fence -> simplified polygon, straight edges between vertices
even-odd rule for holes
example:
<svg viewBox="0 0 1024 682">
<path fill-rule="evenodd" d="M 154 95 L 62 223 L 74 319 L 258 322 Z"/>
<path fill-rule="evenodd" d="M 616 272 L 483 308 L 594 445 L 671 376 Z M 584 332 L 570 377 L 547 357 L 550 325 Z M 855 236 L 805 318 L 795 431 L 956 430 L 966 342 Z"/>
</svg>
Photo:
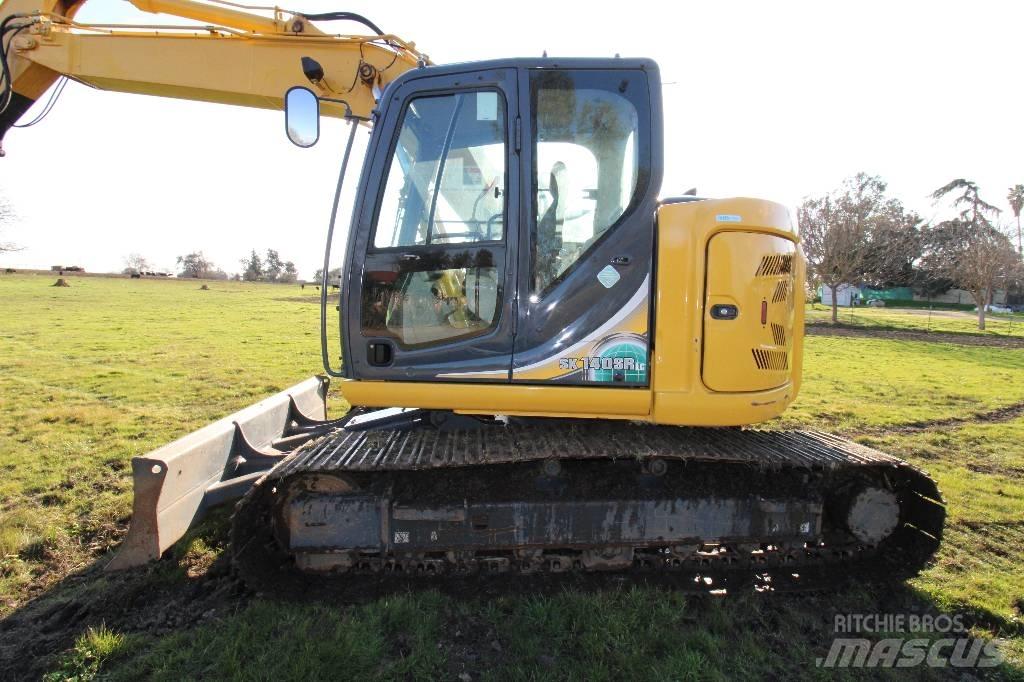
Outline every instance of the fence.
<svg viewBox="0 0 1024 682">
<path fill-rule="evenodd" d="M 916 303 L 913 307 L 896 307 L 890 306 L 881 308 L 859 307 L 838 309 L 838 323 L 847 326 L 883 330 L 906 330 L 920 332 L 933 332 L 980 335 L 992 335 L 1024 337 L 1024 314 L 1002 314 L 986 313 L 986 330 L 977 329 L 977 312 L 953 308 L 947 306 Z M 831 306 L 815 303 L 807 306 L 806 317 L 807 325 L 831 323 Z"/>
</svg>

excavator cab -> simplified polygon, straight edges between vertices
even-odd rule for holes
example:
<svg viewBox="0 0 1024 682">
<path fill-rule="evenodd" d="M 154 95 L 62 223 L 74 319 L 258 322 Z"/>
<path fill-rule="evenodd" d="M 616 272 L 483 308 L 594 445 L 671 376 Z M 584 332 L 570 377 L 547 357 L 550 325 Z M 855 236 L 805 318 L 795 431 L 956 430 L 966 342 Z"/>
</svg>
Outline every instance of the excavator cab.
<svg viewBox="0 0 1024 682">
<path fill-rule="evenodd" d="M 735 425 L 761 421 L 782 412 L 797 393 L 800 366 L 802 261 L 787 210 L 770 202 L 684 198 L 659 201 L 663 166 L 662 111 L 659 68 L 652 60 L 616 59 L 512 60 L 412 69 L 393 81 L 381 95 L 353 211 L 339 301 L 343 391 L 354 404 L 471 412 L 485 390 L 486 410 L 530 415 L 642 419 L 658 423 Z M 318 134 L 307 97 L 301 102 L 305 143 Z"/>
<path fill-rule="evenodd" d="M 653 227 L 662 169 L 660 78 L 656 64 L 648 59 L 557 60 L 511 60 L 411 70 L 394 81 L 382 94 L 353 212 L 341 297 L 343 377 L 353 383 L 374 381 L 583 386 L 649 387 Z"/>
</svg>

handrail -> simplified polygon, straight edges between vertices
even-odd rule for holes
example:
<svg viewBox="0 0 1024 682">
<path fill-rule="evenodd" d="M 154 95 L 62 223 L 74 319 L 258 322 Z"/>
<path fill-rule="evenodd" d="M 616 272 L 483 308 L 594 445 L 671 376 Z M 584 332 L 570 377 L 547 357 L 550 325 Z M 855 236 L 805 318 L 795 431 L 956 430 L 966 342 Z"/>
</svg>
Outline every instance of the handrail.
<svg viewBox="0 0 1024 682">
<path fill-rule="evenodd" d="M 342 351 L 340 356 L 341 364 L 337 371 L 332 368 L 328 350 L 327 329 L 327 300 L 330 275 L 330 256 L 342 188 L 347 171 L 355 135 L 360 118 L 352 115 L 351 110 L 345 100 L 327 100 L 345 105 L 346 111 L 345 119 L 349 121 L 350 130 L 346 145 L 332 206 L 326 242 L 321 281 L 321 348 L 322 362 L 325 372 L 332 377 L 344 377 L 343 337 L 344 329 L 342 322 L 341 304 L 342 300 L 342 282 L 339 281 L 338 309 L 339 313 L 339 345 Z"/>
</svg>

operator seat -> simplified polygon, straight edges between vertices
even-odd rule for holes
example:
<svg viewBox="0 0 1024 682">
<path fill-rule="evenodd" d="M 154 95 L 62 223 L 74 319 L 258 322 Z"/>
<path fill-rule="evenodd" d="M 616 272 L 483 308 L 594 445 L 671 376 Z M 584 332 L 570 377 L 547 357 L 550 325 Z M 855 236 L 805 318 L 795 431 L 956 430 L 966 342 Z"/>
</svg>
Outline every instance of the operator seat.
<svg viewBox="0 0 1024 682">
<path fill-rule="evenodd" d="M 568 171 L 564 162 L 559 161 L 552 165 L 549 183 L 549 190 L 553 200 L 538 223 L 536 263 L 537 288 L 541 290 L 541 283 L 551 283 L 559 274 L 559 257 L 563 244 L 563 231 L 568 184 Z"/>
</svg>

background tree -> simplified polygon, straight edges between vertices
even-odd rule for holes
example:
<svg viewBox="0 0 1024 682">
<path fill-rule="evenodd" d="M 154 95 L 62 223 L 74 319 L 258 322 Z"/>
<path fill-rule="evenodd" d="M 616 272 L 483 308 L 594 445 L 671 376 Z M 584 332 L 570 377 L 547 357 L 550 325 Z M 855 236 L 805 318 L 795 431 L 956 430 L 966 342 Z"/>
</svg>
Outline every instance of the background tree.
<svg viewBox="0 0 1024 682">
<path fill-rule="evenodd" d="M 330 270 L 328 274 L 330 282 L 340 281 L 342 268 L 338 267 Z M 313 280 L 315 284 L 319 285 L 322 283 L 323 275 L 323 269 L 320 268 L 316 270 Z"/>
<path fill-rule="evenodd" d="M 273 249 L 267 249 L 263 269 L 263 277 L 266 281 L 273 282 L 277 282 L 284 270 L 284 264 L 281 260 L 277 251 Z"/>
<path fill-rule="evenodd" d="M 901 202 L 895 199 L 887 199 L 882 204 L 869 231 L 861 284 L 880 289 L 915 285 L 916 278 L 916 265 L 922 254 L 924 220 L 916 213 L 906 211 Z"/>
<path fill-rule="evenodd" d="M 255 250 L 252 250 L 250 256 L 240 261 L 243 271 L 241 278 L 247 281 L 262 281 L 278 283 L 291 283 L 297 280 L 297 270 L 293 262 L 282 260 L 277 250 L 267 249 L 265 258 L 261 259 Z"/>
<path fill-rule="evenodd" d="M 1020 217 L 1021 212 L 1024 207 L 1024 185 L 1018 184 L 1010 188 L 1008 194 L 1007 198 L 1013 213 L 1016 220 L 1018 252 L 1023 260 L 1024 258 L 1024 242 L 1022 242 L 1022 233 Z"/>
<path fill-rule="evenodd" d="M 966 221 L 973 227 L 978 227 L 982 225 L 992 225 L 988 217 L 1000 213 L 1000 209 L 980 198 L 977 184 L 972 181 L 960 178 L 953 180 L 931 194 L 931 198 L 936 202 L 949 199 L 954 209 L 960 209 L 959 217 L 962 221 Z"/>
<path fill-rule="evenodd" d="M 279 277 L 278 281 L 282 283 L 294 283 L 297 279 L 297 269 L 294 263 L 290 261 L 285 262 L 283 271 Z"/>
<path fill-rule="evenodd" d="M 140 254 L 136 253 L 131 253 L 123 259 L 125 266 L 123 273 L 128 275 L 135 274 L 139 274 L 151 270 L 152 268 L 147 259 Z"/>
<path fill-rule="evenodd" d="M 259 281 L 263 279 L 264 275 L 264 267 L 259 255 L 253 249 L 249 258 L 241 260 L 241 265 L 243 269 L 242 278 L 246 281 Z"/>
<path fill-rule="evenodd" d="M 207 278 L 209 274 L 215 270 L 215 266 L 210 261 L 206 259 L 201 251 L 197 251 L 186 255 L 177 257 L 176 262 L 180 269 L 178 277 L 199 278 Z"/>
<path fill-rule="evenodd" d="M 220 280 L 226 280 L 230 278 L 229 274 L 220 268 L 216 268 L 211 265 L 211 270 L 207 272 L 206 277 L 207 279 Z"/>
<path fill-rule="evenodd" d="M 812 277 L 831 290 L 832 298 L 832 322 L 838 322 L 838 290 L 841 285 L 854 285 L 866 280 L 877 282 L 896 280 L 909 282 L 908 272 L 919 252 L 918 226 L 921 221 L 917 216 L 906 212 L 899 201 L 885 197 L 886 184 L 880 177 L 860 173 L 843 182 L 840 188 L 823 196 L 805 199 L 798 209 L 802 243 Z"/>
<path fill-rule="evenodd" d="M 966 179 L 956 179 L 935 191 L 932 196 L 937 202 L 952 195 L 952 206 L 960 211 L 956 217 L 937 224 L 928 231 L 923 266 L 927 269 L 954 282 L 956 286 L 969 292 L 977 305 L 979 330 L 985 330 L 986 308 L 998 287 L 1008 287 L 1020 274 L 1020 261 L 1008 236 L 995 225 L 993 220 L 999 209 L 981 198 L 976 184 Z"/>
<path fill-rule="evenodd" d="M 948 273 L 943 269 L 936 269 L 933 262 L 927 259 L 923 259 L 915 266 L 913 285 L 914 290 L 930 300 L 944 294 L 957 286 L 956 282 L 948 277 Z M 927 227 L 922 236 L 922 242 L 926 244 L 929 237 L 929 232 Z"/>
</svg>

